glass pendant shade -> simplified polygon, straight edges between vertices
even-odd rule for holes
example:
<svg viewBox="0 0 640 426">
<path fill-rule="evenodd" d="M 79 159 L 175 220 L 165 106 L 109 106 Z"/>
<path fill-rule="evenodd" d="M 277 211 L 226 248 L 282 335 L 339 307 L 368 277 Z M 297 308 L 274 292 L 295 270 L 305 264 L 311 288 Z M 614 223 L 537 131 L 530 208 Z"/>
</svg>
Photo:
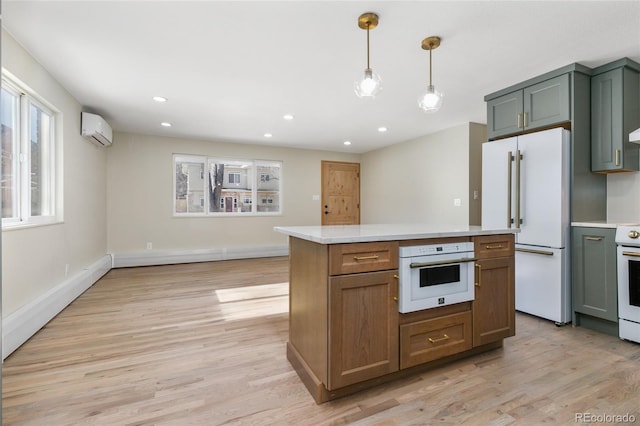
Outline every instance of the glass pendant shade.
<svg viewBox="0 0 640 426">
<path fill-rule="evenodd" d="M 363 76 L 355 82 L 354 86 L 354 90 L 357 96 L 361 98 L 368 97 L 373 98 L 381 91 L 382 87 L 382 83 L 380 78 L 378 74 L 374 73 L 370 68 L 366 68 L 364 72 Z"/>
<path fill-rule="evenodd" d="M 433 85 L 429 85 L 425 91 L 421 95 L 418 100 L 418 104 L 420 108 L 426 112 L 437 112 L 441 108 L 444 96 L 441 92 L 437 91 Z"/>
</svg>

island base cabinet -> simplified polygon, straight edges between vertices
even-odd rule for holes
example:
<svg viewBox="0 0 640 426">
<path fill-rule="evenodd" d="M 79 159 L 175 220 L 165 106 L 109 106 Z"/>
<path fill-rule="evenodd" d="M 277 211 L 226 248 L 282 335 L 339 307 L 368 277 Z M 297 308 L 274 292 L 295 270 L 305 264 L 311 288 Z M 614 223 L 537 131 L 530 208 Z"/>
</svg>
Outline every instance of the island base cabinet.
<svg viewBox="0 0 640 426">
<path fill-rule="evenodd" d="M 452 355 L 472 348 L 472 318 L 471 311 L 468 311 L 402 325 L 400 327 L 400 368 L 403 369 Z"/>
<path fill-rule="evenodd" d="M 398 325 L 399 315 L 397 301 L 398 291 L 397 270 L 329 277 L 329 283 L 329 372 L 328 389 L 332 390 L 398 371 Z"/>
<path fill-rule="evenodd" d="M 515 258 L 512 251 L 513 243 L 513 235 L 509 235 L 506 240 L 502 241 L 495 237 L 479 237 L 475 239 L 475 253 L 478 260 L 475 265 L 475 298 L 473 304 L 473 346 L 475 347 L 500 340 L 515 335 Z M 500 247 L 511 247 L 510 256 L 503 257 Z"/>
</svg>

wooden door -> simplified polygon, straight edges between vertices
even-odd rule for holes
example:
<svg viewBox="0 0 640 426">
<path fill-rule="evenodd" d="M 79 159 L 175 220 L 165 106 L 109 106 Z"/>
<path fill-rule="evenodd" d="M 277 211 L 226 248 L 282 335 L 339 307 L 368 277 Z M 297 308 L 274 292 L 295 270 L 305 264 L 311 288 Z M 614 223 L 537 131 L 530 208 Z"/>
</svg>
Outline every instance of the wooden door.
<svg viewBox="0 0 640 426">
<path fill-rule="evenodd" d="M 329 279 L 329 373 L 328 389 L 332 390 L 387 374 L 398 370 L 399 366 L 399 314 L 396 300 L 398 293 L 397 270 L 336 276 Z"/>
<path fill-rule="evenodd" d="M 322 181 L 322 206 L 321 214 L 322 218 L 321 225 L 351 225 L 360 223 L 360 163 L 355 163 L 322 161 L 321 179 Z"/>
</svg>

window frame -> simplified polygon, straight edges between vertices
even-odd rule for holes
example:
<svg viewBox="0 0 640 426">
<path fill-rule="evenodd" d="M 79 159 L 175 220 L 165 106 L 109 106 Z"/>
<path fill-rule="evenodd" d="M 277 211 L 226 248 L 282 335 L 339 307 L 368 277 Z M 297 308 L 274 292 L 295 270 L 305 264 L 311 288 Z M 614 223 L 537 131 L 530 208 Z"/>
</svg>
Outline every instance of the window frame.
<svg viewBox="0 0 640 426">
<path fill-rule="evenodd" d="M 56 108 L 4 69 L 2 69 L 2 88 L 16 98 L 15 116 L 11 118 L 15 126 L 16 134 L 12 134 L 12 151 L 13 185 L 14 209 L 11 217 L 1 219 L 3 230 L 9 230 L 58 223 L 62 222 L 61 175 L 61 156 L 59 148 L 61 134 L 59 130 L 62 120 L 62 113 Z M 31 112 L 33 106 L 48 118 L 48 124 L 42 136 L 45 140 L 40 142 L 41 155 L 40 174 L 41 203 L 39 215 L 33 215 L 31 202 L 32 196 L 32 184 L 31 175 L 34 168 L 32 161 L 31 138 L 32 119 Z"/>
<path fill-rule="evenodd" d="M 279 216 L 283 214 L 283 186 L 282 182 L 283 160 L 250 160 L 234 158 L 173 153 L 172 158 L 173 182 L 173 217 L 234 217 Z M 192 160 L 205 164 L 204 183 L 205 205 L 203 212 L 177 212 L 177 179 L 176 170 L 178 162 Z M 279 168 L 278 188 L 272 191 L 277 193 L 279 203 L 277 211 L 259 211 L 259 205 L 255 202 L 259 195 L 260 174 L 257 169 L 265 164 Z M 245 185 L 242 180 L 247 179 L 246 188 L 228 189 L 239 192 L 221 196 L 217 207 L 222 211 L 210 211 L 210 188 L 213 183 L 211 169 L 213 164 L 225 164 L 235 167 L 240 165 L 247 168 L 246 177 L 244 172 L 240 173 L 233 171 L 223 173 L 222 182 L 233 187 Z M 233 203 L 230 211 L 224 211 L 228 207 L 224 197 L 232 197 Z M 238 174 L 240 182 L 228 182 L 230 174 Z M 237 211 L 241 201 L 244 207 L 249 207 L 251 211 Z M 247 203 L 243 200 L 250 197 L 251 202 Z"/>
</svg>

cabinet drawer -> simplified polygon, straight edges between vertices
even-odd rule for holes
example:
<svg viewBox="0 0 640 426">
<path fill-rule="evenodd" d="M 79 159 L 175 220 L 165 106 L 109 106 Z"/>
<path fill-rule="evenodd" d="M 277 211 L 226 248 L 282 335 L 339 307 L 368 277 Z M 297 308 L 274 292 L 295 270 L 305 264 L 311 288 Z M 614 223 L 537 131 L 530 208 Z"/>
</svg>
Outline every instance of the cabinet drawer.
<svg viewBox="0 0 640 426">
<path fill-rule="evenodd" d="M 373 242 L 367 243 L 341 244 L 331 245 L 329 249 L 330 260 L 329 271 L 329 275 L 338 275 L 367 272 L 397 269 L 398 265 L 398 242 Z"/>
<path fill-rule="evenodd" d="M 455 354 L 472 348 L 472 313 L 469 311 L 400 326 L 400 369 L 406 368 Z"/>
<path fill-rule="evenodd" d="M 499 234 L 501 235 L 479 236 L 473 238 L 474 244 L 474 252 L 476 259 L 481 259 L 501 257 L 508 257 L 514 255 L 514 234 Z"/>
</svg>

